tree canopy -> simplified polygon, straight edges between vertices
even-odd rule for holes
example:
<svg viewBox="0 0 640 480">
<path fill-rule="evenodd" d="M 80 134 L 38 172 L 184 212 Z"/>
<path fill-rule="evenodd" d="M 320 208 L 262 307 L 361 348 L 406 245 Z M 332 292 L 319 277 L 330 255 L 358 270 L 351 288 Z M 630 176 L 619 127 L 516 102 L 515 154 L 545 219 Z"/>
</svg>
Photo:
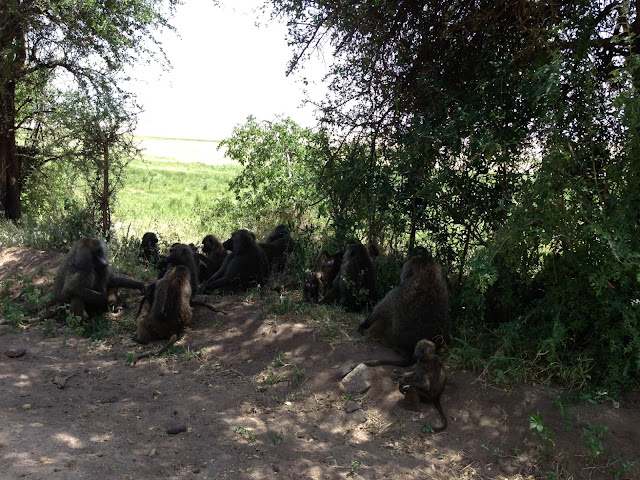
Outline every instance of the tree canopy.
<svg viewBox="0 0 640 480">
<path fill-rule="evenodd" d="M 381 0 L 317 1 L 271 0 L 273 15 L 287 20 L 293 57 L 288 69 L 293 70 L 319 47 L 332 49 L 335 61 L 327 78 L 331 92 L 321 104 L 323 126 L 334 133 L 344 148 L 360 145 L 360 154 L 348 158 L 368 171 L 368 188 L 347 190 L 349 182 L 336 185 L 332 204 L 366 198 L 369 235 L 384 239 L 391 248 L 399 240 L 428 246 L 446 266 L 455 294 L 457 340 L 492 357 L 496 375 L 522 375 L 524 365 L 537 365 L 539 375 L 583 387 L 588 380 L 626 386 L 640 378 L 640 183 L 640 150 L 638 146 L 639 26 L 635 1 L 425 1 Z M 338 155 L 326 159 L 324 167 L 333 169 Z M 352 222 L 364 218 L 354 209 Z"/>
<path fill-rule="evenodd" d="M 160 29 L 171 28 L 168 21 L 179 0 L 111 0 L 98 2 L 75 0 L 7 0 L 0 3 L 0 199 L 6 218 L 16 220 L 21 217 L 21 193 L 29 175 L 48 162 L 68 157 L 67 147 L 73 146 L 72 131 L 60 132 L 57 120 L 66 113 L 61 110 L 71 94 L 90 108 L 89 117 L 103 114 L 110 118 L 135 115 L 135 104 L 122 86 L 126 78 L 125 67 L 143 61 L 164 61 L 163 53 L 153 34 Z"/>
</svg>

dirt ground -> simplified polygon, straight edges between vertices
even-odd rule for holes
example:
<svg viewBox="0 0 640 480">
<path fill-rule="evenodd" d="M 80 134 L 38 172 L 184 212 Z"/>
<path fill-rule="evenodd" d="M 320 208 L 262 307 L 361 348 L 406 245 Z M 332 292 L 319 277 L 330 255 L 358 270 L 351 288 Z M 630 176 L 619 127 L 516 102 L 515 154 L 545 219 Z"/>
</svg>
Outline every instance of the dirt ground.
<svg viewBox="0 0 640 480">
<path fill-rule="evenodd" d="M 372 385 L 364 394 L 347 395 L 336 372 L 343 364 L 392 353 L 360 338 L 352 327 L 345 327 L 330 342 L 316 323 L 305 320 L 306 305 L 297 315 L 279 315 L 271 303 L 252 295 L 200 298 L 213 301 L 226 315 L 195 307 L 192 325 L 169 355 L 142 359 L 133 366 L 126 359 L 151 347 L 142 347 L 131 341 L 137 298 L 132 293 L 131 308 L 110 316 L 120 332 L 99 343 L 69 335 L 64 325 L 38 322 L 23 326 L 0 325 L 0 479 L 65 479 L 88 478 L 129 479 L 262 479 L 412 479 L 640 479 L 640 391 L 630 392 L 621 402 L 569 405 L 564 410 L 553 404 L 561 390 L 522 384 L 499 386 L 485 383 L 477 374 L 449 369 L 450 381 L 441 400 L 450 423 L 442 434 L 427 433 L 425 425 L 439 425 L 437 411 L 431 406 L 416 414 L 397 405 L 401 397 L 394 380 L 404 369 L 375 367 Z M 12 278 L 18 272 L 48 289 L 61 255 L 0 246 L 0 280 Z M 542 432 L 530 429 L 530 414 L 542 416 Z M 603 425 L 609 432 L 598 437 Z"/>
</svg>

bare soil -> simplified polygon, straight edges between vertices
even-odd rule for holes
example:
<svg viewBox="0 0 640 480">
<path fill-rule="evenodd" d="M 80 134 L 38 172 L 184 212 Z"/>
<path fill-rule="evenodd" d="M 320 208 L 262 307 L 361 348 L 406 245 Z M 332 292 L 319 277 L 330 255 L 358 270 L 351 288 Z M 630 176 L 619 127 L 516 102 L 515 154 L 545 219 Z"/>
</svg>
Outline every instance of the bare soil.
<svg viewBox="0 0 640 480">
<path fill-rule="evenodd" d="M 428 434 L 424 426 L 440 424 L 436 410 L 430 406 L 417 413 L 401 409 L 395 378 L 407 370 L 377 366 L 372 386 L 364 394 L 346 395 L 337 374 L 338 366 L 392 353 L 374 343 L 361 340 L 355 331 L 356 318 L 332 338 L 323 334 L 317 323 L 304 317 L 311 307 L 302 305 L 297 314 L 277 314 L 271 294 L 208 297 L 225 315 L 196 306 L 192 324 L 169 354 L 143 359 L 132 366 L 127 359 L 154 346 L 139 346 L 131 340 L 138 298 L 131 294 L 130 307 L 109 317 L 116 332 L 100 343 L 70 335 L 67 326 L 36 321 L 19 327 L 0 325 L 0 479 L 74 479 L 78 478 L 255 479 L 385 479 L 530 479 L 640 479 L 640 392 L 629 392 L 621 402 L 570 405 L 563 411 L 554 402 L 562 391 L 556 388 L 522 384 L 497 385 L 485 383 L 477 374 L 453 369 L 442 402 L 450 423 L 444 433 Z M 61 255 L 15 248 L 0 248 L 0 281 L 23 273 L 47 290 Z M 541 415 L 543 432 L 530 429 L 530 414 Z M 608 428 L 599 445 L 597 432 L 600 425 Z"/>
</svg>

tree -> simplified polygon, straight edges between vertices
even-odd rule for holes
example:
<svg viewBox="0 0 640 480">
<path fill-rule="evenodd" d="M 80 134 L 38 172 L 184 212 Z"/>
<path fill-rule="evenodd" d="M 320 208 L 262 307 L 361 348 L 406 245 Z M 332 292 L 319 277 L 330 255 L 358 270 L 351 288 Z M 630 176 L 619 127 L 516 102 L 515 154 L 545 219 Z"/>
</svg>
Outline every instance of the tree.
<svg viewBox="0 0 640 480">
<path fill-rule="evenodd" d="M 336 61 L 328 77 L 331 94 L 322 104 L 324 125 L 345 136 L 365 136 L 388 159 L 374 167 L 393 171 L 397 193 L 390 199 L 399 230 L 411 241 L 422 233 L 430 239 L 448 269 L 457 268 L 458 278 L 470 277 L 461 294 L 456 296 L 459 332 L 469 328 L 486 352 L 499 351 L 491 367 L 511 371 L 521 368 L 503 364 L 507 357 L 526 365 L 540 364 L 540 371 L 578 387 L 590 382 L 629 386 L 640 377 L 640 303 L 637 297 L 640 274 L 640 156 L 639 152 L 640 23 L 636 2 L 590 0 L 538 2 L 523 0 L 440 1 L 410 2 L 398 0 L 309 1 L 271 0 L 275 15 L 288 19 L 289 41 L 295 50 L 290 70 L 321 44 L 332 46 Z"/>
<path fill-rule="evenodd" d="M 56 93 L 67 90 L 79 89 L 96 101 L 105 102 L 124 93 L 120 86 L 125 77 L 124 67 L 140 61 L 147 61 L 163 54 L 152 32 L 162 28 L 171 28 L 167 20 L 180 0 L 142 0 L 89 2 L 80 0 L 6 0 L 0 3 L 0 202 L 7 219 L 18 220 L 21 216 L 21 194 L 26 175 L 30 170 L 23 165 L 31 158 L 38 161 L 49 161 L 32 149 L 27 149 L 27 157 L 20 152 L 21 143 L 37 134 L 40 128 L 47 125 L 48 115 L 56 110 Z"/>
</svg>

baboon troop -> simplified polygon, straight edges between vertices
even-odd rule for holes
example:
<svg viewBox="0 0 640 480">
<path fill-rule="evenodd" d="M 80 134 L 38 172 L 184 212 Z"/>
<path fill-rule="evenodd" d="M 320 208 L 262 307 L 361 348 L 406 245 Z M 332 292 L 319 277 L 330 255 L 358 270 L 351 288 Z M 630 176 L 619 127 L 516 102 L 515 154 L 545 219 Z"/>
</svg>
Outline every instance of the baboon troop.
<svg viewBox="0 0 640 480">
<path fill-rule="evenodd" d="M 214 234 L 203 237 L 201 253 L 194 244 L 173 243 L 167 255 L 160 255 L 158 235 L 146 231 L 140 243 L 139 258 L 157 267 L 157 281 L 146 285 L 139 281 L 116 275 L 109 263 L 107 242 L 96 238 L 82 238 L 74 243 L 59 268 L 54 282 L 54 297 L 59 302 L 69 303 L 72 314 L 85 319 L 108 310 L 109 303 L 115 302 L 118 288 L 138 289 L 142 294 L 134 340 L 140 343 L 171 338 L 160 352 L 169 348 L 192 320 L 194 305 L 201 305 L 219 311 L 209 305 L 195 300 L 198 291 L 205 293 L 245 290 L 253 286 L 266 284 L 272 271 L 282 270 L 297 244 L 285 225 L 277 225 L 259 244 L 253 233 L 245 229 L 236 230 L 223 244 Z M 376 265 L 373 258 L 381 254 L 373 241 L 365 245 L 357 242 L 348 245 L 345 250 L 332 253 L 322 249 L 314 265 L 315 270 L 304 283 L 302 295 L 304 301 L 314 304 L 338 303 L 350 311 L 372 310 L 357 329 L 402 354 L 402 360 L 369 360 L 362 363 L 368 366 L 386 365 L 407 366 L 416 361 L 415 370 L 399 378 L 398 389 L 404 396 L 399 405 L 412 410 L 420 410 L 423 403 L 433 403 L 441 416 L 441 425 L 433 430 L 439 432 L 447 429 L 447 419 L 440 402 L 447 378 L 445 366 L 435 350 L 448 340 L 450 334 L 449 295 L 446 281 L 439 263 L 427 253 L 409 258 L 403 264 L 399 284 L 376 303 L 378 292 Z M 134 361 L 156 354 L 147 352 L 134 357 Z M 148 311 L 140 316 L 145 301 L 149 304 Z"/>
<path fill-rule="evenodd" d="M 74 243 L 62 262 L 54 281 L 54 297 L 58 302 L 70 304 L 70 311 L 85 320 L 91 316 L 106 312 L 110 302 L 114 303 L 117 299 L 117 288 L 139 289 L 142 293 L 144 286 L 143 282 L 116 275 L 108 262 L 108 246 L 103 240 L 96 238 L 82 238 Z"/>
<path fill-rule="evenodd" d="M 362 332 L 369 329 L 369 334 L 385 345 L 392 347 L 408 358 L 414 350 L 417 339 L 425 338 L 442 345 L 450 334 L 449 300 L 447 286 L 440 266 L 432 257 L 418 256 L 406 261 L 403 266 L 399 285 L 387 293 L 385 297 L 377 303 L 369 316 L 358 328 Z"/>
<path fill-rule="evenodd" d="M 143 235 L 140 247 L 140 251 L 139 255 L 141 259 L 149 263 L 153 264 L 157 264 L 159 260 L 159 254 L 158 239 L 157 235 L 153 232 L 147 232 Z"/>
<path fill-rule="evenodd" d="M 445 430 L 447 426 L 447 419 L 440 403 L 440 398 L 446 383 L 446 372 L 444 364 L 436 352 L 436 346 L 434 342 L 423 338 L 416 345 L 413 355 L 416 362 L 416 368 L 414 372 L 404 375 L 399 381 L 399 390 L 404 396 L 401 406 L 413 410 L 420 410 L 422 402 L 434 404 L 440 414 L 442 425 L 433 429 L 436 433 Z"/>
<path fill-rule="evenodd" d="M 179 334 L 185 326 L 191 322 L 192 312 L 190 302 L 193 295 L 192 284 L 193 273 L 183 264 L 175 264 L 168 271 L 155 285 L 154 298 L 148 313 L 138 320 L 135 340 L 141 343 L 147 343 L 151 340 L 167 338 L 174 334 Z M 187 245 L 178 244 L 187 248 L 191 257 L 191 250 Z"/>
<path fill-rule="evenodd" d="M 201 290 L 206 293 L 216 290 L 236 290 L 240 288 L 245 290 L 254 285 L 266 283 L 270 272 L 270 265 L 265 251 L 256 243 L 254 235 L 247 230 L 242 229 L 233 233 L 229 239 L 223 243 L 223 247 L 231 252 L 226 258 L 216 273 L 201 286 Z"/>
<path fill-rule="evenodd" d="M 358 243 L 349 245 L 344 253 L 338 273 L 320 303 L 331 303 L 342 302 L 349 311 L 359 311 L 373 304 L 377 296 L 377 279 L 375 265 L 367 247 Z"/>
</svg>

